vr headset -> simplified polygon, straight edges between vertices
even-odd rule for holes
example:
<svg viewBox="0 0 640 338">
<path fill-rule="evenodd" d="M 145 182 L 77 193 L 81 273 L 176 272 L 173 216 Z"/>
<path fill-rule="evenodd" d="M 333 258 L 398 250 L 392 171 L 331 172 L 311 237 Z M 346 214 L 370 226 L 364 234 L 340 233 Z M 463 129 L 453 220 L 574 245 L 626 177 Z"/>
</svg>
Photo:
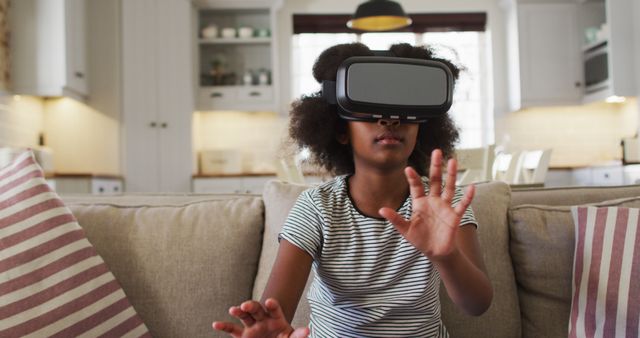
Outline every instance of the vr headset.
<svg viewBox="0 0 640 338">
<path fill-rule="evenodd" d="M 438 61 L 388 56 L 388 52 L 376 52 L 376 56 L 361 56 L 348 58 L 339 66 L 336 81 L 322 81 L 322 95 L 329 104 L 337 105 L 339 114 L 343 119 L 361 121 L 376 121 L 380 119 L 391 119 L 415 123 L 423 122 L 430 118 L 444 115 L 452 105 L 453 82 L 453 76 L 449 68 L 443 63 Z"/>
</svg>

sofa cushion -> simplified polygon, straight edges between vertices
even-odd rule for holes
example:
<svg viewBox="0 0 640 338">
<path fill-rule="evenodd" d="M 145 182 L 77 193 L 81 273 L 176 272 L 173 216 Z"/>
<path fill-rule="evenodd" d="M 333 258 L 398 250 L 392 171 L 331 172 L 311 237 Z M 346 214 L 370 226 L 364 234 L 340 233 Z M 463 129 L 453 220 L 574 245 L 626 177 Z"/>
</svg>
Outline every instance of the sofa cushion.
<svg viewBox="0 0 640 338">
<path fill-rule="evenodd" d="M 494 289 L 494 300 L 489 310 L 482 317 L 472 317 L 462 314 L 448 298 L 445 290 L 441 287 L 442 317 L 452 337 L 476 337 L 479 332 L 492 332 L 492 337 L 501 337 L 508 338 L 520 336 L 520 319 L 514 274 L 508 251 L 508 225 L 506 216 L 509 203 L 509 188 L 507 184 L 499 182 L 485 184 L 479 184 L 472 206 L 474 213 L 479 224 L 479 238 L 488 272 Z M 291 208 L 299 195 L 307 186 L 271 181 L 265 187 L 263 197 L 265 205 L 265 233 L 260 266 L 254 289 L 254 298 L 259 299 L 267 281 L 277 250 L 277 236 Z M 306 299 L 307 289 L 305 289 L 293 322 L 295 327 L 308 325 L 309 307 Z M 312 277 L 307 284 L 308 288 Z"/>
<path fill-rule="evenodd" d="M 639 333 L 640 304 L 636 301 L 640 298 L 640 285 L 637 281 L 640 277 L 640 231 L 638 220 L 640 209 L 634 208 L 621 208 L 573 207 L 572 211 L 575 227 L 576 238 L 573 277 L 573 290 L 569 332 L 569 337 L 599 337 L 603 336 L 638 337 Z"/>
<path fill-rule="evenodd" d="M 478 224 L 478 236 L 488 276 L 492 284 L 494 293 L 492 304 L 488 310 L 482 316 L 474 317 L 463 314 L 449 299 L 443 286 L 441 287 L 442 319 L 450 333 L 451 337 L 477 337 L 479 333 L 490 333 L 491 337 L 511 338 L 520 336 L 521 324 L 518 299 L 513 268 L 509 253 L 509 233 L 507 217 L 507 213 L 510 201 L 510 188 L 506 183 L 498 182 L 476 184 L 476 193 L 471 205 Z"/>
<path fill-rule="evenodd" d="M 225 337 L 226 335 L 213 331 L 210 324 L 215 320 L 234 320 L 228 313 L 228 308 L 250 298 L 259 257 L 263 226 L 263 205 L 260 197 L 230 197 L 179 195 L 138 195 L 110 197 L 65 196 L 65 200 L 77 217 L 80 224 L 121 283 L 154 337 Z"/>
<path fill-rule="evenodd" d="M 570 206 L 528 205 L 521 205 L 509 209 L 510 225 L 510 250 L 518 286 L 518 294 L 522 315 L 523 337 L 558 337 L 567 335 L 571 302 L 571 278 L 575 244 L 574 227 Z M 640 197 L 634 197 L 601 202 L 594 205 L 601 206 L 640 207 Z"/>
<path fill-rule="evenodd" d="M 129 302 L 122 289 L 105 263 L 88 240 L 73 215 L 47 183 L 31 152 L 26 152 L 17 157 L 9 166 L 0 170 L 0 337 L 40 336 L 71 337 L 82 335 L 91 336 L 149 336 L 148 330 Z"/>
<path fill-rule="evenodd" d="M 270 273 L 277 254 L 278 246 L 278 236 L 289 212 L 295 203 L 299 194 L 310 186 L 304 185 L 294 184 L 277 181 L 270 181 L 264 186 L 263 196 L 265 211 L 265 227 L 259 266 L 253 290 L 253 299 L 260 300 L 263 291 L 266 286 Z M 310 285 L 313 279 L 313 270 L 309 277 L 298 306 L 292 324 L 295 327 L 306 327 L 309 321 L 310 309 L 306 296 Z"/>
</svg>

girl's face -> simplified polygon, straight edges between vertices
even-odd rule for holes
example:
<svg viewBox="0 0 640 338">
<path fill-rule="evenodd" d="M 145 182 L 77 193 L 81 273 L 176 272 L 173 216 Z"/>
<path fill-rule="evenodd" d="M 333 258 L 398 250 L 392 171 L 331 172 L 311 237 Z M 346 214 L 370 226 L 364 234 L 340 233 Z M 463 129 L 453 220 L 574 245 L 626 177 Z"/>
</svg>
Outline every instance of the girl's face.
<svg viewBox="0 0 640 338">
<path fill-rule="evenodd" d="M 395 124 L 387 120 L 382 120 L 377 123 L 371 122 L 349 121 L 348 124 L 347 135 L 338 141 L 344 144 L 350 143 L 353 150 L 354 160 L 356 167 L 364 165 L 379 169 L 393 169 L 399 167 L 404 168 L 407 164 L 409 158 L 415 147 L 419 128 L 419 124 L 406 123 L 400 124 Z"/>
</svg>

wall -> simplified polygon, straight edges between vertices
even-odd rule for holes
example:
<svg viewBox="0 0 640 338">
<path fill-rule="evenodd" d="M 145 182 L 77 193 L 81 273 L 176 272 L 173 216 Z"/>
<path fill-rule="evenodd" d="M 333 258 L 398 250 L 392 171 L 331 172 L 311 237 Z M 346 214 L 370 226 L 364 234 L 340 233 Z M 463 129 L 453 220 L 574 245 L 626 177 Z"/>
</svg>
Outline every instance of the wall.
<svg viewBox="0 0 640 338">
<path fill-rule="evenodd" d="M 533 109 L 527 109 L 512 113 L 496 121 L 497 145 L 503 146 L 509 151 L 536 149 L 553 148 L 550 166 L 555 167 L 578 167 L 604 163 L 621 160 L 623 154 L 620 144 L 622 137 L 630 137 L 636 134 L 638 123 L 638 100 L 633 98 L 622 104 L 615 104 L 599 103 L 582 106 L 537 108 Z"/>
<path fill-rule="evenodd" d="M 53 149 L 55 171 L 63 173 L 81 173 L 118 175 L 120 171 L 119 132 L 120 125 L 118 120 L 84 104 L 68 98 L 47 99 L 44 104 L 44 125 L 46 145 Z"/>
<path fill-rule="evenodd" d="M 0 146 L 23 147 L 36 147 L 38 144 L 39 134 L 43 132 L 44 126 L 44 105 L 42 100 L 34 97 L 5 95 L 0 97 Z"/>
</svg>

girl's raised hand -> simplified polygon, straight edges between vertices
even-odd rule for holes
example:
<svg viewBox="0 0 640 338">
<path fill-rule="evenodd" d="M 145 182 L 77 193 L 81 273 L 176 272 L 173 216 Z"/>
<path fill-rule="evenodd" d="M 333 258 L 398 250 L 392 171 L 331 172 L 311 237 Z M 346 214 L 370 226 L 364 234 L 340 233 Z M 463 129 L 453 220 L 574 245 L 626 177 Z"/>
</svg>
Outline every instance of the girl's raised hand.
<svg viewBox="0 0 640 338">
<path fill-rule="evenodd" d="M 228 312 L 233 316 L 237 318 L 242 322 L 243 326 L 228 322 L 213 322 L 212 327 L 216 330 L 227 332 L 234 338 L 306 338 L 309 334 L 309 328 L 299 328 L 294 330 L 285 318 L 278 302 L 274 298 L 270 298 L 265 301 L 264 306 L 256 301 L 247 301 L 238 306 L 231 307 Z"/>
<path fill-rule="evenodd" d="M 430 184 L 429 194 L 425 195 L 421 179 L 413 168 L 407 167 L 405 172 L 410 188 L 412 199 L 412 215 L 410 219 L 406 220 L 391 208 L 382 208 L 378 211 L 382 216 L 392 223 L 405 238 L 410 243 L 433 261 L 446 258 L 457 250 L 455 236 L 458 230 L 460 221 L 465 211 L 470 204 L 476 190 L 473 185 L 469 186 L 460 202 L 455 207 L 451 206 L 455 191 L 457 163 L 454 159 L 448 160 L 446 184 L 442 190 L 442 164 L 443 156 L 441 150 L 437 149 L 432 152 L 429 178 Z"/>
</svg>

